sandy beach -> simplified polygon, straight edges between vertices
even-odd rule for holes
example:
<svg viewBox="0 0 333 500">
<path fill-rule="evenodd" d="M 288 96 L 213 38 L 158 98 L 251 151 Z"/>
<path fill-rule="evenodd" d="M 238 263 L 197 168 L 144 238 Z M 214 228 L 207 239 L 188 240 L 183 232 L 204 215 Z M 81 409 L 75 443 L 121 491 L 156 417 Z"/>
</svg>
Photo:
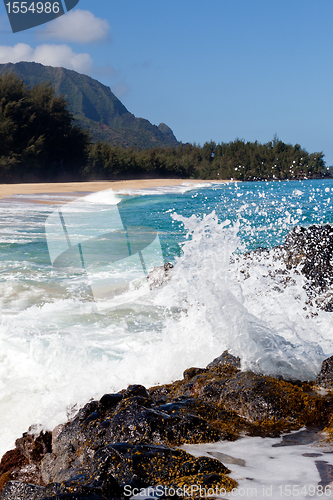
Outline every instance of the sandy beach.
<svg viewBox="0 0 333 500">
<path fill-rule="evenodd" d="M 110 189 L 117 191 L 127 192 L 125 190 L 141 189 L 145 189 L 168 186 L 175 186 L 184 184 L 188 185 L 205 183 L 228 182 L 228 181 L 221 181 L 182 179 L 138 179 L 134 180 L 112 181 L 77 182 L 65 183 L 30 183 L 20 184 L 0 184 L 0 199 L 9 199 L 16 195 L 23 195 L 16 199 L 23 202 L 28 200 L 23 197 L 28 194 L 28 199 L 37 203 L 61 203 L 61 199 L 53 202 L 49 200 L 46 201 L 39 197 L 40 195 L 51 194 L 60 194 L 78 196 L 83 196 L 89 193 Z"/>
</svg>

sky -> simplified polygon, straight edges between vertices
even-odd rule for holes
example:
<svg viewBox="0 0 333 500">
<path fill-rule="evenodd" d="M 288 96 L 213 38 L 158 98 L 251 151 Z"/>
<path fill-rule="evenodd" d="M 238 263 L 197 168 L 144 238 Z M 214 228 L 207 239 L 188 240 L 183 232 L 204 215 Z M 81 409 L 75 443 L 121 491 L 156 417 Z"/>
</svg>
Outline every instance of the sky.
<svg viewBox="0 0 333 500">
<path fill-rule="evenodd" d="M 41 26 L 17 33 L 12 33 L 6 12 L 4 1 L 0 6 L 0 63 L 24 61 L 33 61 L 52 66 L 61 66 L 86 74 L 108 86 L 130 112 L 157 125 L 162 122 L 170 126 L 179 141 L 203 144 L 208 141 L 229 142 L 238 138 L 250 141 L 268 142 L 276 135 L 284 142 L 293 144 L 298 143 L 309 152 L 323 151 L 327 166 L 333 165 L 332 119 L 333 115 L 333 0 L 81 0 L 73 10 L 55 20 Z"/>
</svg>

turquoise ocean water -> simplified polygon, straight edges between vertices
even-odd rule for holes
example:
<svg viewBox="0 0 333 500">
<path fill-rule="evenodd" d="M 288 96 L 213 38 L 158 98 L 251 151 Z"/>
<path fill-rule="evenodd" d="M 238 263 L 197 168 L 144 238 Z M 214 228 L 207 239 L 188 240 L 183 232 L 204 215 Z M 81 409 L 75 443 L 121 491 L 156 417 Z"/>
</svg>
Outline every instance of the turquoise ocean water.
<svg viewBox="0 0 333 500">
<path fill-rule="evenodd" d="M 0 454 L 12 447 L 15 439 L 31 425 L 39 423 L 48 428 L 66 420 L 80 405 L 107 392 L 116 391 L 131 383 L 140 383 L 149 386 L 181 378 L 184 369 L 193 366 L 204 366 L 225 349 L 241 357 L 243 366 L 263 372 L 313 380 L 323 359 L 333 353 L 332 313 L 307 307 L 302 275 L 296 274 L 286 284 L 278 278 L 282 264 L 268 259 L 252 263 L 250 273 L 244 272 L 246 264 L 241 254 L 260 246 L 268 248 L 282 243 L 287 232 L 296 224 L 304 225 L 333 223 L 333 180 L 307 181 L 252 183 L 234 183 L 166 188 L 116 195 L 111 191 L 97 193 L 78 202 L 69 196 L 59 206 L 33 203 L 33 198 L 18 196 L 0 201 L 0 305 L 1 315 L 0 338 Z M 98 245 L 119 221 L 127 227 L 126 238 L 135 238 L 137 233 L 148 227 L 160 242 L 140 252 L 133 251 L 132 260 L 120 259 L 115 269 L 117 285 L 111 294 L 100 293 L 101 288 L 107 291 L 110 269 L 101 262 L 92 263 L 83 270 L 51 266 L 56 254 L 64 251 L 69 240 L 77 243 L 102 234 Z M 140 265 L 139 255 L 144 255 L 148 270 L 155 263 L 172 262 L 174 266 L 170 278 L 163 286 L 150 287 Z M 85 246 L 79 246 L 78 260 L 85 256 Z M 57 201 L 57 196 L 44 194 L 45 201 Z M 63 230 L 64 220 L 68 226 L 65 233 L 57 232 L 57 223 Z"/>
</svg>

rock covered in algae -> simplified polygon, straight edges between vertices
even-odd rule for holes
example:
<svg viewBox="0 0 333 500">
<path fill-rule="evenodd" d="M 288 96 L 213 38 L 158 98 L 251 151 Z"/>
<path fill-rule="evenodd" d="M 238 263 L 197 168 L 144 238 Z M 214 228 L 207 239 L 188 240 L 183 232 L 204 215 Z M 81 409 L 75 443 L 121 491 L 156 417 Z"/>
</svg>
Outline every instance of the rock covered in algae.
<svg viewBox="0 0 333 500">
<path fill-rule="evenodd" d="M 50 498 L 100 500 L 126 497 L 126 491 L 145 488 L 149 486 L 175 488 L 188 487 L 193 484 L 230 491 L 237 486 L 235 481 L 228 476 L 229 470 L 218 460 L 205 457 L 196 458 L 174 447 L 187 443 L 191 444 L 236 439 L 241 435 L 275 436 L 281 433 L 306 426 L 329 427 L 332 408 L 332 396 L 316 394 L 314 383 L 288 381 L 241 370 L 241 360 L 226 351 L 204 368 L 192 367 L 185 371 L 183 379 L 172 383 L 147 389 L 140 385 L 132 385 L 116 394 L 106 394 L 98 401 L 89 401 L 68 424 L 58 426 L 52 433 L 26 433 L 16 443 L 17 449 L 1 470 L 2 500 L 11 500 L 21 498 L 33 498 L 46 500 Z M 29 476 L 26 466 L 33 468 Z"/>
<path fill-rule="evenodd" d="M 134 493 L 154 485 L 161 492 L 168 496 L 168 491 L 175 490 L 184 491 L 184 487 L 190 492 L 192 484 L 205 489 L 212 488 L 226 491 L 230 491 L 237 486 L 237 482 L 226 475 L 231 471 L 219 461 L 209 457 L 194 457 L 182 450 L 175 449 L 161 445 L 135 445 L 127 443 L 116 443 L 98 449 L 92 458 L 88 468 L 81 465 L 81 469 L 73 470 L 71 475 L 62 481 L 54 481 L 43 487 L 14 481 L 7 482 L 2 493 L 2 500 L 9 500 L 21 498 L 29 498 L 35 500 L 42 500 L 58 498 L 100 500 L 129 497 Z"/>
<path fill-rule="evenodd" d="M 171 384 L 150 389 L 150 394 L 154 396 L 163 394 L 164 401 L 173 401 L 173 404 L 180 404 L 180 398 L 185 398 L 196 403 L 196 411 L 201 412 L 210 424 L 224 430 L 228 429 L 237 436 L 241 431 L 254 436 L 257 432 L 261 435 L 270 435 L 274 427 L 289 430 L 306 425 L 323 425 L 327 420 L 330 409 L 330 402 L 324 397 L 314 392 L 312 383 L 293 381 L 288 381 L 247 371 L 240 371 L 239 357 L 233 359 L 229 353 L 225 353 L 204 369 L 191 368 L 184 372 L 184 380 Z"/>
<path fill-rule="evenodd" d="M 28 432 L 24 433 L 21 438 L 17 439 L 15 443 L 16 447 L 28 461 L 29 463 L 33 463 L 38 462 L 42 459 L 45 454 L 51 452 L 52 434 L 49 432 L 39 431 L 35 428 L 31 427 Z"/>
</svg>

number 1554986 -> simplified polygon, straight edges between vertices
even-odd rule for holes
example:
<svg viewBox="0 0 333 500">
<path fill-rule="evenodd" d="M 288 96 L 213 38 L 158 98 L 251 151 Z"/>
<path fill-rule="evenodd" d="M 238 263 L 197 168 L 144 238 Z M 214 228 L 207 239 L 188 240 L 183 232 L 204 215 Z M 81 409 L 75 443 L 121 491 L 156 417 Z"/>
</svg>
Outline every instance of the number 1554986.
<svg viewBox="0 0 333 500">
<path fill-rule="evenodd" d="M 21 14 L 30 13 L 34 14 L 35 13 L 40 14 L 44 13 L 45 14 L 58 14 L 60 11 L 60 5 L 59 1 L 49 2 L 38 2 L 15 1 L 6 3 L 7 10 L 8 14 Z"/>
</svg>

